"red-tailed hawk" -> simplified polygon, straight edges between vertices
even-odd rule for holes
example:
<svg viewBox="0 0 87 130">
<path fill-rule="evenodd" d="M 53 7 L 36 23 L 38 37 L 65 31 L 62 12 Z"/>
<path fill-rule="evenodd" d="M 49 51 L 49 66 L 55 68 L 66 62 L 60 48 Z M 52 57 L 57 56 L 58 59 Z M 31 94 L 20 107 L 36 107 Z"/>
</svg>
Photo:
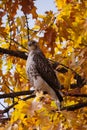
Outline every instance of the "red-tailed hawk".
<svg viewBox="0 0 87 130">
<path fill-rule="evenodd" d="M 45 56 L 39 47 L 37 42 L 35 41 L 29 41 L 28 45 L 29 51 L 29 53 L 26 64 L 26 70 L 28 77 L 30 81 L 30 83 L 34 88 L 37 91 L 45 91 L 55 100 L 57 105 L 60 106 L 60 102 L 63 101 L 63 98 L 60 91 L 59 92 L 60 86 L 60 84 L 55 73 L 55 72 L 49 62 L 46 58 Z"/>
</svg>

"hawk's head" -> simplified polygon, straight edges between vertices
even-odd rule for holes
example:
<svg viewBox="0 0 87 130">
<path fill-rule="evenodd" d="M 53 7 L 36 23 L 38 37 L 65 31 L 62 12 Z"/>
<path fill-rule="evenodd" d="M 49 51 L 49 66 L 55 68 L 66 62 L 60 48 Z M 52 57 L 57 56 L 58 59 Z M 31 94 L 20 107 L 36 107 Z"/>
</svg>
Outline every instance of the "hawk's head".
<svg viewBox="0 0 87 130">
<path fill-rule="evenodd" d="M 39 46 L 36 44 L 39 44 L 35 41 L 33 40 L 28 42 L 28 47 L 30 51 L 33 50 L 34 50 Z"/>
</svg>

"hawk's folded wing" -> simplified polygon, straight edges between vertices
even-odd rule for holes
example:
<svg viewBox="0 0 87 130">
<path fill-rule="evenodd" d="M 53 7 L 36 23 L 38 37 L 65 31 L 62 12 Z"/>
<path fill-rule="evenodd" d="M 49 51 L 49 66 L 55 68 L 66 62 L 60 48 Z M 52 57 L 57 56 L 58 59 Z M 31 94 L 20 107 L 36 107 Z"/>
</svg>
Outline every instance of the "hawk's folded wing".
<svg viewBox="0 0 87 130">
<path fill-rule="evenodd" d="M 41 51 L 37 51 L 39 52 L 36 52 L 33 58 L 34 62 L 35 60 L 36 68 L 37 70 L 40 75 L 47 83 L 48 84 L 53 88 L 56 89 L 60 89 L 60 84 L 54 71 L 52 67 L 48 61 L 45 57 L 43 53 Z"/>
<path fill-rule="evenodd" d="M 63 100 L 61 93 L 58 91 L 60 88 L 60 84 L 54 71 L 51 65 L 47 59 L 45 57 L 43 53 L 39 50 L 35 51 L 35 53 L 33 59 L 35 63 L 36 67 L 37 70 L 40 75 L 45 81 L 56 93 L 60 101 L 64 101 Z"/>
</svg>

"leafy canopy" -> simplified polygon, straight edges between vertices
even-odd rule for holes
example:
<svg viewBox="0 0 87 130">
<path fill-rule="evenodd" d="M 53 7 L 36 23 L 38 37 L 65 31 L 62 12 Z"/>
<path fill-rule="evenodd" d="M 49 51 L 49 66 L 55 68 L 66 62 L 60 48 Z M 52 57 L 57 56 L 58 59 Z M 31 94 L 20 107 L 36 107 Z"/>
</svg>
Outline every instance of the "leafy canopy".
<svg viewBox="0 0 87 130">
<path fill-rule="evenodd" d="M 87 98 L 86 100 L 87 94 L 87 54 L 87 0 L 54 0 L 57 10 L 56 14 L 51 11 L 46 11 L 44 15 L 40 14 L 37 14 L 37 8 L 35 5 L 34 0 L 4 0 L 0 2 L 0 89 L 1 93 L 7 94 L 24 91 L 30 90 L 29 82 L 26 75 L 25 68 L 26 58 L 25 53 L 28 52 L 27 48 L 27 44 L 28 40 L 33 39 L 37 39 L 39 43 L 40 47 L 43 51 L 47 58 L 49 58 L 61 64 L 55 67 L 57 71 L 62 70 L 62 73 L 57 74 L 60 82 L 64 87 L 62 91 L 64 94 L 63 108 L 61 112 L 56 111 L 57 107 L 54 101 L 52 101 L 49 95 L 44 96 L 41 92 L 38 96 L 24 100 L 28 95 L 22 96 L 17 96 L 13 98 L 8 98 L 4 99 L 4 102 L 13 108 L 11 113 L 9 112 L 10 108 L 9 106 L 7 110 L 4 106 L 4 108 L 0 110 L 0 130 L 10 130 L 8 129 L 17 130 L 23 130 L 27 129 L 32 130 L 36 129 L 47 130 L 73 130 L 71 129 L 78 130 L 87 130 L 87 107 L 83 107 L 80 109 L 76 109 L 75 104 L 81 104 L 84 106 L 82 103 L 86 102 L 86 106 L 87 106 Z M 34 19 L 34 26 L 30 29 L 29 21 L 32 15 L 32 22 Z M 73 106 L 72 111 L 68 111 L 68 106 Z M 7 112 L 7 116 L 3 117 L 5 112 Z M 75 94 L 79 94 L 81 96 L 75 96 Z M 67 111 L 63 109 L 66 107 Z M 25 57 L 21 57 L 22 54 Z M 64 71 L 65 68 L 68 71 Z"/>
</svg>

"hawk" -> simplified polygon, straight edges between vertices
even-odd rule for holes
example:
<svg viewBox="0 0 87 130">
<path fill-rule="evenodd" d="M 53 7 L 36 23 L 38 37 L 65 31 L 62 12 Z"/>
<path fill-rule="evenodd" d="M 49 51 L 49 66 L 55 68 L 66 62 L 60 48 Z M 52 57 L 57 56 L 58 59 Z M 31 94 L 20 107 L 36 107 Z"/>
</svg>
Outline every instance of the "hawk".
<svg viewBox="0 0 87 130">
<path fill-rule="evenodd" d="M 29 41 L 28 44 L 29 52 L 26 64 L 26 70 L 28 77 L 29 81 L 30 79 L 30 84 L 33 86 L 36 91 L 46 91 L 56 102 L 56 103 L 58 106 L 59 108 L 61 101 L 62 103 L 63 99 L 61 92 L 59 91 L 60 87 L 60 84 L 54 70 L 53 69 L 51 65 L 39 47 L 37 42 L 33 40 L 31 41 Z"/>
</svg>

